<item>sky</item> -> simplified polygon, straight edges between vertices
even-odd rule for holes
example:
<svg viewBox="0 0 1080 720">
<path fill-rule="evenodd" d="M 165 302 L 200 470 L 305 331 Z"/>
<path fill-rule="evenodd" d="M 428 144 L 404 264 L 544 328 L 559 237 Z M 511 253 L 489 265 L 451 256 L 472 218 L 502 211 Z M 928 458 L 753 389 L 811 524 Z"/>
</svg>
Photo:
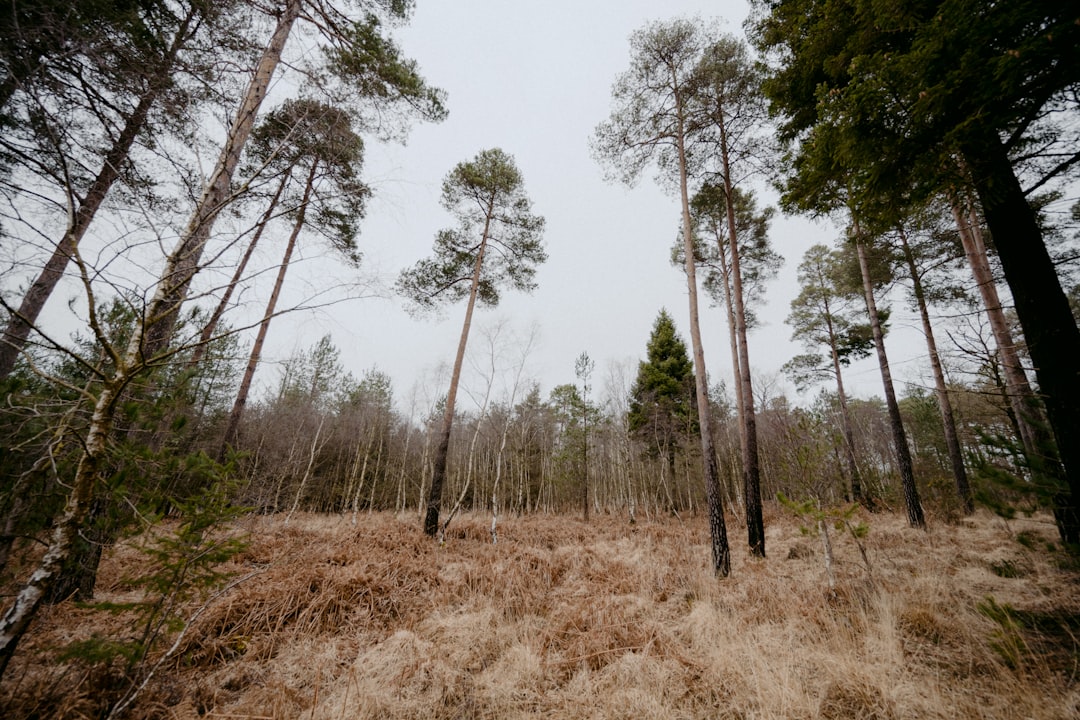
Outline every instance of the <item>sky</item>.
<svg viewBox="0 0 1080 720">
<path fill-rule="evenodd" d="M 374 192 L 359 240 L 368 289 L 364 297 L 276 319 L 257 383 L 264 391 L 276 384 L 280 360 L 331 332 L 345 367 L 357 377 L 373 367 L 391 376 L 400 406 L 418 397 L 423 405 L 444 392 L 466 309 L 463 301 L 432 317 L 412 318 L 404 301 L 390 292 L 397 272 L 429 254 L 437 231 L 454 223 L 439 204 L 440 184 L 450 168 L 487 148 L 498 147 L 514 156 L 536 213 L 545 217 L 547 261 L 536 274 L 537 289 L 529 295 L 507 291 L 496 309 L 478 309 L 473 323 L 465 381 L 474 403 L 485 387 L 480 369 L 491 365 L 490 330 L 500 325 L 505 350 L 498 358 L 494 393 L 506 395 L 522 357 L 525 337 L 536 333 L 525 359 L 523 378 L 539 383 L 544 396 L 557 384 L 575 382 L 574 361 L 584 351 L 596 362 L 592 386 L 602 391 L 614 368 L 623 367 L 623 385 L 632 380 L 657 315 L 663 307 L 671 314 L 682 337 L 689 343 L 686 277 L 669 263 L 669 252 L 679 226 L 679 199 L 662 191 L 648 171 L 633 189 L 604 181 L 602 168 L 590 157 L 589 140 L 597 124 L 609 117 L 611 83 L 629 66 L 629 35 L 650 21 L 680 16 L 719 20 L 722 31 L 741 36 L 748 5 L 739 1 L 549 0 L 543 3 L 488 0 L 418 1 L 412 22 L 394 34 L 406 55 L 415 59 L 428 82 L 447 91 L 449 115 L 443 123 L 414 125 L 404 145 L 368 142 L 364 173 Z M 778 372 L 785 361 L 804 350 L 790 341 L 790 329 L 783 321 L 797 292 L 796 267 L 810 244 L 832 243 L 841 231 L 829 222 L 776 215 L 771 240 L 787 264 L 767 289 L 760 325 L 748 340 L 751 366 L 763 391 L 786 392 L 792 402 L 806 402 Z M 897 301 L 888 345 L 896 379 L 925 384 L 920 337 L 903 303 Z M 701 325 L 710 380 L 732 386 L 725 315 L 702 298 Z M 306 293 L 342 271 L 310 248 L 293 291 Z M 854 396 L 880 395 L 880 375 L 872 360 L 854 364 L 845 380 Z M 775 205 L 776 195 L 762 178 L 757 188 L 762 200 Z"/>
</svg>

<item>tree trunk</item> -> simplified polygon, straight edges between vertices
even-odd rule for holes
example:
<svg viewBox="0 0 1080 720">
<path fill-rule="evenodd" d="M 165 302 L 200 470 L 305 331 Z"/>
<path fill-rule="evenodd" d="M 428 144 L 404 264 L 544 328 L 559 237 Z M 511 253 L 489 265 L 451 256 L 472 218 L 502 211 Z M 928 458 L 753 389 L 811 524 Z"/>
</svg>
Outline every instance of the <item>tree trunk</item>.
<svg viewBox="0 0 1080 720">
<path fill-rule="evenodd" d="M 910 452 L 900 414 L 884 344 L 883 334 L 879 320 L 873 289 L 864 247 L 859 236 L 859 232 L 857 220 L 854 225 L 855 241 L 870 321 L 878 358 L 898 466 L 901 477 L 903 492 L 910 526 L 916 528 L 925 528 L 925 519 L 916 484 Z"/>
<path fill-rule="evenodd" d="M 681 99 L 676 91 L 676 98 L 678 121 L 677 144 L 684 241 L 684 252 L 689 304 L 689 319 L 695 370 L 695 383 L 705 485 L 709 516 L 713 566 L 715 574 L 726 578 L 730 573 L 730 556 L 719 481 L 719 475 L 712 433 L 711 410 L 708 393 L 708 378 L 700 330 L 692 220 L 690 214 L 688 184 Z M 673 71 L 672 77 L 678 87 L 677 79 Z"/>
<path fill-rule="evenodd" d="M 742 378 L 736 318 L 733 302 L 730 272 L 722 240 L 722 231 L 718 228 L 714 228 L 717 239 L 721 278 L 724 284 L 725 308 L 729 332 L 729 342 L 735 389 L 736 412 L 740 421 L 737 425 L 739 436 L 741 457 L 745 457 L 747 453 L 745 426 L 741 421 L 745 414 L 743 393 L 741 391 L 741 378 Z"/>
<path fill-rule="evenodd" d="M 987 257 L 986 248 L 974 208 L 968 206 L 966 211 L 959 206 L 959 201 L 954 199 L 952 208 L 964 249 L 983 302 L 998 351 L 1004 382 L 1000 385 L 1010 419 L 1014 425 L 1033 475 L 1046 483 L 1065 486 L 1064 472 L 1038 399 L 1032 389 L 1018 355 L 997 290 Z M 1080 535 L 1066 540 L 1066 532 L 1071 523 L 1065 522 L 1064 509 L 1069 502 L 1054 502 L 1060 537 L 1067 542 L 1080 542 Z"/>
<path fill-rule="evenodd" d="M 445 482 L 448 451 L 453 422 L 455 401 L 474 309 L 490 225 L 493 204 L 489 204 L 484 230 L 474 266 L 466 312 L 447 396 L 442 428 L 433 461 L 432 480 L 427 502 L 424 520 L 424 534 L 434 538 L 439 532 L 439 513 L 443 488 Z"/>
<path fill-rule="evenodd" d="M 279 185 L 266 210 L 256 225 L 255 231 L 222 297 L 201 333 L 199 342 L 187 364 L 188 369 L 193 368 L 201 361 L 222 317 L 227 309 L 233 293 L 241 280 L 248 264 L 265 229 L 276 211 L 285 188 L 290 178 L 291 173 L 287 173 Z"/>
<path fill-rule="evenodd" d="M 49 546 L 36 568 L 0 621 L 0 678 L 2 678 L 7 666 L 28 626 L 72 553 L 72 549 L 82 529 L 99 481 L 109 435 L 115 418 L 116 402 L 123 387 L 124 368 L 119 368 L 112 381 L 106 383 L 97 399 L 84 444 L 83 455 L 79 462 L 65 507 L 54 527 Z"/>
<path fill-rule="evenodd" d="M 235 444 L 240 421 L 243 414 L 255 371 L 259 363 L 264 342 L 271 322 L 274 316 L 276 306 L 298 237 L 305 221 L 306 211 L 315 179 L 319 163 L 315 160 L 309 173 L 300 207 L 288 241 L 278 274 L 254 343 L 245 372 L 222 439 L 218 454 L 219 458 L 223 458 L 228 446 Z"/>
<path fill-rule="evenodd" d="M 932 370 L 934 376 L 936 393 L 942 420 L 946 444 L 954 478 L 964 514 L 969 515 L 974 512 L 974 502 L 965 467 L 956 427 L 955 419 L 933 331 L 921 278 L 904 230 L 900 227 L 899 235 L 913 285 L 913 292 L 917 302 L 924 331 Z"/>
<path fill-rule="evenodd" d="M 172 338 L 180 307 L 186 298 L 190 282 L 198 270 L 204 248 L 219 213 L 232 200 L 231 181 L 244 147 L 248 139 L 294 23 L 301 10 L 302 0 L 288 0 L 269 43 L 264 50 L 236 117 L 229 131 L 216 166 L 163 274 L 169 292 L 156 294 L 146 314 L 147 329 L 144 356 L 150 359 L 165 350 Z"/>
<path fill-rule="evenodd" d="M 747 338 L 746 319 L 734 208 L 734 201 L 726 131 L 722 122 L 719 127 L 721 136 L 721 150 L 731 254 L 732 287 L 740 360 L 739 367 L 741 374 L 740 391 L 743 396 L 743 422 L 745 438 L 743 464 L 745 505 L 750 555 L 763 558 L 766 554 L 760 485 L 760 470 L 756 419 Z"/>
<path fill-rule="evenodd" d="M 66 268 L 113 184 L 119 176 L 121 167 L 127 159 L 135 140 L 145 126 L 149 113 L 166 85 L 165 78 L 158 76 L 149 80 L 148 86 L 107 153 L 97 175 L 71 217 L 69 226 L 40 274 L 27 291 L 18 310 L 10 319 L 0 339 L 0 380 L 5 379 L 11 372 L 41 311 L 64 274 Z M 181 49 L 190 38 L 189 31 L 199 11 L 194 5 L 177 31 L 170 46 L 163 57 L 158 73 L 167 74 L 172 68 Z"/>
<path fill-rule="evenodd" d="M 844 436 L 845 456 L 849 472 L 851 486 L 852 502 L 861 504 L 869 510 L 873 509 L 873 502 L 869 495 L 865 494 L 862 487 L 861 477 L 855 453 L 854 434 L 843 381 L 838 350 L 838 340 L 833 326 L 831 312 L 825 292 L 824 281 L 819 277 L 820 286 L 823 292 L 825 307 L 825 316 L 828 335 L 830 352 L 837 389 L 838 402 L 840 409 L 842 431 Z"/>
<path fill-rule="evenodd" d="M 1080 333 L 1043 238 L 1035 216 L 1012 169 L 1006 149 L 994 132 L 984 131 L 962 148 L 1004 271 L 1034 366 L 1048 419 L 1055 438 L 1066 481 L 1055 504 L 1060 533 L 1067 542 L 1080 542 L 1080 412 L 1076 412 L 1080 404 Z"/>
<path fill-rule="evenodd" d="M 1004 312 L 986 253 L 986 249 L 973 209 L 965 213 L 954 201 L 952 209 L 963 247 L 982 300 L 1001 360 L 1002 370 L 1005 379 L 1006 393 L 1025 452 L 1034 457 L 1037 445 L 1033 426 L 1039 422 L 1039 417 L 1031 415 L 1033 410 L 1039 414 L 1037 403 L 1018 355 Z"/>
</svg>

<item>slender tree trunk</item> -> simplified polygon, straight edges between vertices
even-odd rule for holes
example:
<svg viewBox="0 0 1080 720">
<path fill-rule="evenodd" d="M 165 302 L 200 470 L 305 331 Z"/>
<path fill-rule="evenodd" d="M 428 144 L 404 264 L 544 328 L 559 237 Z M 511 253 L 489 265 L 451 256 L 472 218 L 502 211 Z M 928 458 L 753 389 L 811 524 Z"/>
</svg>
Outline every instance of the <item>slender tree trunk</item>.
<svg viewBox="0 0 1080 720">
<path fill-rule="evenodd" d="M 852 501 L 863 505 L 868 509 L 872 509 L 873 505 L 872 499 L 863 491 L 860 473 L 855 453 L 853 426 L 844 387 L 838 350 L 838 342 L 832 321 L 831 311 L 825 291 L 824 282 L 819 278 L 821 288 L 825 297 L 825 316 L 829 342 L 830 352 L 837 389 L 838 402 L 840 409 L 842 430 L 844 438 L 845 456 L 849 472 L 852 496 Z"/>
<path fill-rule="evenodd" d="M 1080 542 L 1080 411 L 1080 362 L 1080 333 L 1034 214 L 1012 169 L 1006 149 L 994 131 L 983 131 L 979 137 L 961 149 L 969 168 L 1010 289 L 1031 357 L 1046 411 L 1064 470 L 1065 482 L 1055 503 L 1057 520 L 1062 538 L 1069 542 Z"/>
<path fill-rule="evenodd" d="M 1014 425 L 1033 475 L 1045 484 L 1065 486 L 1064 471 L 1038 399 L 1032 389 L 1022 365 L 1008 325 L 989 263 L 985 245 L 977 216 L 973 207 L 961 208 L 958 200 L 954 198 L 952 208 L 964 249 L 983 302 L 998 351 L 1004 382 L 1000 384 L 1010 418 Z M 1054 503 L 1059 532 L 1065 542 L 1080 542 L 1080 537 L 1065 538 L 1070 525 L 1066 517 L 1067 499 L 1060 499 Z"/>
<path fill-rule="evenodd" d="M 689 196 L 685 149 L 682 105 L 680 93 L 676 91 L 678 124 L 676 141 L 677 145 L 683 226 L 685 267 L 689 302 L 690 328 L 694 360 L 696 393 L 705 487 L 709 513 L 713 568 L 717 575 L 725 577 L 730 574 L 730 556 L 719 479 L 719 475 L 712 433 L 711 410 L 708 393 L 708 378 L 700 330 L 695 259 L 693 244 L 694 237 L 689 205 Z M 678 88 L 677 76 L 672 72 L 673 85 Z"/>
<path fill-rule="evenodd" d="M 935 383 L 935 388 L 942 420 L 946 444 L 959 497 L 961 501 L 964 514 L 969 515 L 974 512 L 974 502 L 967 475 L 956 427 L 955 419 L 933 331 L 921 278 L 904 230 L 900 227 L 899 235 L 913 285 L 913 292 L 917 302 L 922 322 Z"/>
<path fill-rule="evenodd" d="M 1031 414 L 1034 409 L 1037 413 L 1037 402 L 1019 358 L 1004 312 L 986 253 L 986 248 L 973 209 L 965 213 L 954 200 L 952 209 L 964 250 L 981 297 L 1000 357 L 1005 382 L 1007 399 L 1015 417 L 1018 432 L 1026 453 L 1034 457 L 1037 445 L 1033 425 L 1039 422 L 1038 417 Z"/>
<path fill-rule="evenodd" d="M 122 388 L 122 371 L 114 376 L 113 382 L 106 383 L 97 399 L 84 445 L 83 455 L 79 462 L 65 507 L 54 527 L 49 546 L 38 565 L 0 621 L 0 679 L 2 677 L 17 645 L 70 555 L 92 501 L 105 457 L 107 442 L 115 417 L 116 403 Z"/>
<path fill-rule="evenodd" d="M 760 470 L 756 419 L 747 338 L 746 317 L 734 206 L 733 189 L 725 125 L 721 123 L 719 127 L 721 135 L 721 155 L 723 170 L 728 227 L 731 253 L 732 295 L 734 303 L 740 360 L 739 367 L 741 374 L 740 391 L 743 396 L 743 411 L 742 421 L 745 437 L 743 465 L 747 527 L 750 552 L 752 556 L 762 557 L 766 556 L 760 481 Z"/>
<path fill-rule="evenodd" d="M 873 291 L 873 286 L 864 247 L 859 235 L 858 222 L 854 226 L 856 247 L 863 283 L 867 307 L 876 348 L 893 438 L 893 442 L 902 483 L 903 491 L 910 527 L 925 528 L 926 524 L 914 476 L 913 465 L 900 414 L 884 344 L 883 334 L 880 323 Z"/>
<path fill-rule="evenodd" d="M 168 292 L 156 294 L 146 314 L 148 327 L 144 355 L 151 358 L 163 351 L 171 341 L 180 307 L 186 298 L 191 281 L 198 270 L 204 248 L 219 213 L 232 200 L 231 181 L 283 52 L 288 37 L 302 7 L 302 0 L 288 0 L 279 18 L 274 32 L 261 57 L 253 77 L 243 97 L 239 111 L 229 131 L 216 166 L 163 274 L 168 280 Z"/>
<path fill-rule="evenodd" d="M 292 506 L 284 521 L 286 525 L 295 513 L 299 505 L 316 460 L 320 448 L 319 441 L 325 420 L 325 416 L 320 419 L 310 450 L 308 462 L 297 489 Z"/>
<path fill-rule="evenodd" d="M 742 392 L 742 378 L 736 317 L 734 308 L 730 269 L 726 259 L 726 254 L 722 239 L 722 231 L 718 226 L 713 229 L 717 239 L 721 278 L 724 285 L 725 307 L 729 332 L 729 342 L 735 387 L 736 412 L 739 419 L 738 428 L 741 456 L 745 458 L 747 451 L 745 426 L 741 420 L 745 414 L 744 396 Z"/>
<path fill-rule="evenodd" d="M 219 458 L 224 456 L 228 446 L 235 444 L 240 421 L 243 414 L 255 371 L 259 363 L 264 342 L 274 315 L 277 303 L 298 237 L 304 225 L 307 207 L 315 180 L 319 164 L 316 159 L 312 164 L 307 180 L 303 197 L 285 251 L 266 310 L 249 357 L 248 363 L 223 436 L 219 451 Z"/>
<path fill-rule="evenodd" d="M 189 369 L 197 366 L 205 354 L 207 346 L 213 337 L 219 323 L 227 309 L 233 293 L 240 282 L 251 258 L 262 235 L 277 209 L 284 190 L 290 178 L 291 173 L 287 173 L 279 185 L 266 210 L 256 225 L 255 231 L 230 281 L 226 287 L 222 297 L 201 333 L 199 342 L 192 355 L 187 365 Z"/>
<path fill-rule="evenodd" d="M 474 310 L 490 225 L 493 204 L 489 203 L 484 230 L 474 266 L 466 312 L 449 387 L 441 432 L 433 461 L 432 480 L 427 502 L 424 520 L 424 533 L 435 538 L 439 531 L 439 513 L 443 488 L 445 482 L 448 453 L 453 421 L 456 396 L 461 374 L 467 342 Z"/>
<path fill-rule="evenodd" d="M 11 372 L 42 309 L 62 277 L 68 264 L 119 174 L 136 139 L 145 126 L 149 113 L 167 84 L 165 76 L 174 65 L 180 51 L 191 37 L 189 33 L 200 11 L 193 6 L 177 31 L 157 70 L 157 75 L 149 80 L 148 85 L 106 155 L 97 175 L 71 217 L 69 226 L 40 274 L 27 291 L 18 310 L 10 319 L 0 339 L 0 380 L 6 378 Z"/>
</svg>

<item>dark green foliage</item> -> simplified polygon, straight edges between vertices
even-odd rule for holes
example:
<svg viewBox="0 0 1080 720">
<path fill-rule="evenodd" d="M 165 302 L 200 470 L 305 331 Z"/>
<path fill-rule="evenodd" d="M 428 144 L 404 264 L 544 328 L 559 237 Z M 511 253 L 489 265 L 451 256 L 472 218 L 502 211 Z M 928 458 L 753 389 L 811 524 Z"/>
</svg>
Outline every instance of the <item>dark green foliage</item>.
<svg viewBox="0 0 1080 720">
<path fill-rule="evenodd" d="M 304 216 L 305 226 L 323 235 L 353 265 L 360 263 L 356 240 L 370 190 L 360 178 L 364 149 L 363 139 L 355 132 L 350 114 L 341 108 L 312 100 L 290 99 L 266 115 L 253 132 L 248 149 L 248 172 L 267 175 L 272 186 L 279 177 L 287 186 L 286 201 L 298 207 L 290 214 L 296 216 L 304 183 L 294 188 L 287 180 L 306 173 L 298 168 L 309 168 L 313 162 L 318 164 Z"/>
<path fill-rule="evenodd" d="M 940 193 L 976 193 L 1014 299 L 1067 480 L 1068 492 L 1061 502 L 1064 537 L 1080 537 L 1080 379 L 1074 359 L 1080 355 L 1080 335 L 1032 203 L 1033 192 L 1068 177 L 1077 164 L 1075 112 L 1080 108 L 1080 54 L 1075 52 L 1080 36 L 1075 10 L 1065 4 L 1032 1 L 993 3 L 982 0 L 945 0 L 883 4 L 870 0 L 759 0 L 751 32 L 772 67 L 765 87 L 788 148 L 792 170 L 784 185 L 787 205 L 819 214 L 847 206 L 872 233 L 893 226 L 912 207 Z"/>
<path fill-rule="evenodd" d="M 236 492 L 236 482 L 226 479 L 230 469 L 219 466 L 203 453 L 187 458 L 190 472 L 206 475 L 207 483 L 202 491 L 186 498 L 171 498 L 173 513 L 181 518 L 175 530 L 159 524 L 160 518 L 141 518 L 155 524 L 140 526 L 139 550 L 146 558 L 126 580 L 129 586 L 142 589 L 142 599 L 124 603 L 85 603 L 85 607 L 125 617 L 128 633 L 123 637 L 95 636 L 69 644 L 60 654 L 59 660 L 76 659 L 90 666 L 101 665 L 119 669 L 125 682 L 111 688 L 99 688 L 100 699 L 111 708 L 130 699 L 139 689 L 140 684 L 150 669 L 147 661 L 163 642 L 185 628 L 193 601 L 206 598 L 230 578 L 219 566 L 246 547 L 246 541 L 233 530 L 231 523 L 249 509 L 233 505 L 230 498 Z"/>
<path fill-rule="evenodd" d="M 823 245 L 815 245 L 807 250 L 799 267 L 798 274 L 800 293 L 791 303 L 791 311 L 786 321 L 792 328 L 792 339 L 799 340 L 809 351 L 818 351 L 798 356 L 785 364 L 784 369 L 793 379 L 798 387 L 803 388 L 827 378 L 833 378 L 835 371 L 831 355 L 834 350 L 840 366 L 848 366 L 852 361 L 868 356 L 873 350 L 872 330 L 866 316 L 865 302 L 860 284 L 854 284 L 848 272 L 847 258 L 842 252 L 829 249 Z M 887 319 L 887 313 L 878 309 L 883 322 Z M 828 349 L 828 355 L 819 354 L 821 348 Z"/>
<path fill-rule="evenodd" d="M 348 92 L 376 103 L 384 113 L 400 103 L 410 112 L 428 121 L 440 121 L 446 117 L 445 93 L 437 88 L 430 87 L 419 74 L 416 62 L 401 56 L 400 50 L 386 35 L 379 18 L 370 13 L 341 31 L 324 50 L 329 70 L 335 75 L 343 79 Z"/>
<path fill-rule="evenodd" d="M 979 438 L 981 446 L 974 458 L 974 500 L 1005 519 L 1011 519 L 1019 512 L 1031 514 L 1039 510 L 1047 510 L 1053 514 L 1060 530 L 1065 519 L 1061 512 L 1068 507 L 1067 494 L 1068 490 L 1062 479 L 1033 467 L 1019 440 L 1012 437 L 999 434 L 982 433 Z"/>
<path fill-rule="evenodd" d="M 694 380 L 693 367 L 684 342 L 678 335 L 671 317 L 662 309 L 655 322 L 646 348 L 647 359 L 639 363 L 638 374 L 631 391 L 628 419 L 630 432 L 639 435 L 648 445 L 651 452 L 666 454 L 674 449 L 673 443 L 692 436 L 696 426 L 696 416 L 694 406 Z"/>
<path fill-rule="evenodd" d="M 531 202 L 525 192 L 523 178 L 512 157 L 500 149 L 483 150 L 471 161 L 459 163 L 443 180 L 441 205 L 458 220 L 458 227 L 439 231 L 435 240 L 433 257 L 423 259 L 400 275 L 397 284 L 398 292 L 414 302 L 417 309 L 424 311 L 468 297 L 478 257 L 484 253 L 475 291 L 480 302 L 489 306 L 497 306 L 501 285 L 523 291 L 533 290 L 536 267 L 547 259 L 542 240 L 545 219 L 531 213 Z"/>
<path fill-rule="evenodd" d="M 772 207 L 758 208 L 754 194 L 736 187 L 733 192 L 736 229 L 747 328 L 755 327 L 757 323 L 753 310 L 754 305 L 762 302 L 766 283 L 775 278 L 784 260 L 773 248 L 769 239 L 769 227 L 776 210 Z M 690 203 L 691 215 L 697 235 L 695 239 L 695 259 L 701 269 L 702 286 L 716 305 L 727 305 L 731 287 L 731 246 L 728 229 L 726 195 L 722 184 L 707 182 L 695 193 Z M 680 238 L 672 250 L 672 262 L 679 267 L 684 263 L 684 244 Z"/>
</svg>

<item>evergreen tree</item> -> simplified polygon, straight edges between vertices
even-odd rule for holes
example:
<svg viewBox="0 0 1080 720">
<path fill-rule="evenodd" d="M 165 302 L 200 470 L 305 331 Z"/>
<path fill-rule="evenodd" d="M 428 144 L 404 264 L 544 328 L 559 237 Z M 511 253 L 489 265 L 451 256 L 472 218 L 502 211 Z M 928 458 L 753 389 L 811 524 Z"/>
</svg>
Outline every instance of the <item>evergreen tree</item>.
<svg viewBox="0 0 1080 720">
<path fill-rule="evenodd" d="M 423 531 L 434 538 L 440 527 L 438 522 L 457 392 L 473 313 L 477 301 L 490 306 L 498 304 L 500 284 L 527 291 L 533 289 L 536 266 L 547 259 L 542 242 L 544 219 L 531 213 L 531 202 L 525 192 L 523 178 L 512 157 L 500 149 L 483 150 L 471 161 L 459 163 L 445 178 L 442 189 L 442 206 L 458 220 L 458 227 L 440 231 L 435 240 L 434 257 L 424 259 L 402 273 L 398 281 L 398 290 L 422 309 L 431 309 L 441 304 L 467 299 L 466 311 L 445 405 L 442 428 L 436 448 Z"/>
<path fill-rule="evenodd" d="M 1080 81 L 1080 24 L 1070 4 L 1028 1 L 944 0 L 883 4 L 870 0 L 757 0 L 752 33 L 773 64 L 765 89 L 782 121 L 780 136 L 790 144 L 793 171 L 788 196 L 803 208 L 834 209 L 839 191 L 847 190 L 860 214 L 893 224 L 901 207 L 939 192 L 974 187 L 1012 293 L 1071 493 L 1064 536 L 1077 537 L 1080 522 L 1080 420 L 1080 376 L 1075 359 L 1080 355 L 1080 334 L 1029 197 L 1035 190 L 1067 177 L 1080 161 L 1073 118 L 1080 104 L 1076 89 Z"/>
<path fill-rule="evenodd" d="M 872 340 L 870 326 L 865 321 L 865 307 L 851 287 L 845 287 L 840 254 L 822 245 L 816 245 L 807 250 L 797 271 L 801 292 L 791 303 L 791 312 L 786 321 L 793 329 L 792 338 L 801 341 L 809 352 L 792 359 L 784 367 L 801 389 L 831 374 L 836 386 L 852 498 L 853 502 L 867 502 L 855 453 L 854 434 L 841 368 L 853 360 L 867 355 L 871 352 Z M 828 349 L 828 357 L 824 359 L 818 350 L 824 346 Z"/>
<path fill-rule="evenodd" d="M 730 572 L 730 559 L 710 416 L 705 358 L 700 329 L 697 279 L 693 253 L 693 232 L 690 205 L 691 183 L 700 168 L 699 157 L 707 154 L 711 139 L 704 129 L 710 125 L 709 106 L 702 107 L 697 96 L 703 89 L 702 58 L 713 40 L 712 32 L 687 19 L 651 23 L 630 36 L 632 55 L 630 68 L 619 76 L 612 89 L 613 109 L 610 118 L 597 127 L 594 138 L 594 154 L 623 182 L 633 185 L 647 165 L 657 164 L 662 184 L 677 190 L 680 199 L 690 331 L 696 377 L 695 392 L 699 409 L 703 472 L 708 500 L 714 571 L 724 577 Z M 763 538 L 756 546 L 751 527 L 751 546 L 764 552 Z"/>
<path fill-rule="evenodd" d="M 686 344 L 678 335 L 672 319 L 666 310 L 661 310 L 654 324 L 646 349 L 646 359 L 639 363 L 637 376 L 631 389 L 627 419 L 629 432 L 644 445 L 648 454 L 661 459 L 666 467 L 665 484 L 674 476 L 676 454 L 698 429 L 695 408 L 695 380 L 692 363 L 688 355 Z"/>
</svg>

